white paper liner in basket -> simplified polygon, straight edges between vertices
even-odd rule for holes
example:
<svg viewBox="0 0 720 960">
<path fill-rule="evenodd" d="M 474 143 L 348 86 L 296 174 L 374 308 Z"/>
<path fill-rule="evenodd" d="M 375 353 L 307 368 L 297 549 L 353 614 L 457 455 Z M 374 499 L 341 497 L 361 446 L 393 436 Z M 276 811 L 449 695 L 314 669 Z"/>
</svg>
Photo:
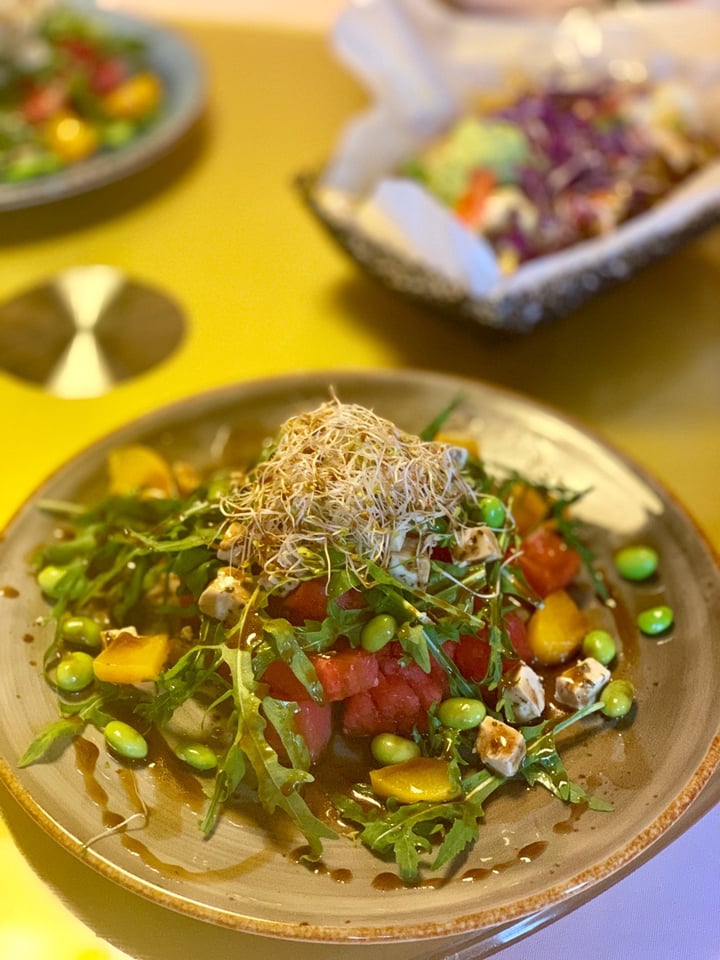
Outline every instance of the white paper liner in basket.
<svg viewBox="0 0 720 960">
<path fill-rule="evenodd" d="M 398 164 L 466 111 L 477 92 L 501 91 L 518 72 L 539 84 L 560 78 L 567 82 L 610 76 L 619 79 L 680 79 L 693 86 L 708 133 L 720 137 L 720 7 L 652 4 L 618 6 L 593 13 L 578 7 L 561 18 L 480 17 L 452 11 L 438 0 L 355 0 L 340 14 L 331 37 L 334 52 L 371 92 L 371 106 L 348 124 L 312 193 L 314 208 L 337 228 L 367 240 L 374 250 L 386 251 L 439 277 L 470 319 L 506 329 L 527 330 L 549 316 L 565 313 L 607 284 L 619 280 L 720 219 L 720 163 L 713 163 L 686 181 L 658 205 L 606 234 L 524 264 L 511 276 L 502 275 L 491 245 L 464 228 L 454 216 L 417 183 L 393 176 Z"/>
</svg>

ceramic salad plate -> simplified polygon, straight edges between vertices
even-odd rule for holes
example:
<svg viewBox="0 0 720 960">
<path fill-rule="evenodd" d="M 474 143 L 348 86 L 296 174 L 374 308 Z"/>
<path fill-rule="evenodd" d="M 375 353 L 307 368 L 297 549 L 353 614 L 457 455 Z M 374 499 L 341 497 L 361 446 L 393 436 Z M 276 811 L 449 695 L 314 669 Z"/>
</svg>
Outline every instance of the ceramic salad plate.
<svg viewBox="0 0 720 960">
<path fill-rule="evenodd" d="M 0 561 L 3 642 L 0 646 L 0 776 L 19 803 L 57 842 L 104 876 L 157 903 L 202 920 L 253 933 L 324 942 L 390 942 L 478 933 L 514 922 L 528 929 L 528 918 L 561 913 L 577 900 L 594 894 L 662 847 L 712 776 L 720 758 L 720 714 L 715 687 L 720 670 L 720 574 L 708 545 L 678 504 L 653 479 L 579 425 L 525 397 L 478 382 L 418 371 L 343 372 L 291 376 L 232 385 L 156 411 L 106 437 L 62 467 L 21 507 L 5 532 Z M 55 698 L 42 677 L 42 660 L 52 627 L 39 620 L 48 612 L 27 562 L 32 550 L 51 536 L 52 522 L 38 507 L 40 501 L 90 500 L 104 489 L 107 455 L 120 444 L 147 443 L 165 455 L 208 467 L 231 445 L 235 457 L 247 456 L 289 416 L 322 404 L 333 389 L 341 401 L 361 404 L 417 433 L 458 396 L 453 425 L 477 435 L 486 464 L 517 470 L 530 478 L 588 491 L 578 509 L 588 541 L 609 581 L 624 635 L 624 669 L 636 688 L 637 709 L 631 722 L 613 722 L 569 738 L 562 750 L 571 777 L 613 805 L 613 813 L 566 805 L 546 791 L 519 786 L 488 800 L 478 842 L 462 859 L 412 885 L 400 883 L 394 869 L 345 837 L 326 842 L 322 862 L 310 868 L 299 861 L 303 839 L 279 817 L 267 818 L 250 809 L 222 817 L 212 837 L 204 840 L 198 827 L 206 799 L 194 774 L 182 774 L 165 760 L 137 766 L 113 759 L 87 730 L 76 746 L 21 770 L 16 762 L 42 726 L 56 718 Z M 613 571 L 613 555 L 619 546 L 640 541 L 657 549 L 660 573 L 642 586 L 622 581 Z M 633 627 L 636 612 L 659 602 L 673 605 L 675 625 L 659 639 L 642 635 Z"/>
<path fill-rule="evenodd" d="M 125 178 L 155 161 L 177 144 L 199 118 L 205 103 L 205 84 L 203 67 L 196 53 L 181 36 L 158 24 L 97 6 L 84 0 L 75 0 L 67 4 L 68 8 L 97 26 L 101 34 L 137 41 L 146 51 L 147 66 L 162 81 L 164 101 L 160 118 L 135 138 L 111 151 L 101 151 L 55 172 L 25 180 L 0 183 L 0 212 L 39 205 L 84 193 Z"/>
</svg>

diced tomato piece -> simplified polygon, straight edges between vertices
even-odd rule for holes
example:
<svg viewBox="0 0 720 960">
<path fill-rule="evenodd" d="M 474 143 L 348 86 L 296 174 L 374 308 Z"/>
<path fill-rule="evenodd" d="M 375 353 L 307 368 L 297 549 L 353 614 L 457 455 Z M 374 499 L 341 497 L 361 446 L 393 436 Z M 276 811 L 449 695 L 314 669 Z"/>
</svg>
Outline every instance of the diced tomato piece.
<svg viewBox="0 0 720 960">
<path fill-rule="evenodd" d="M 335 702 L 375 687 L 378 683 L 379 673 L 378 659 L 376 655 L 359 648 L 336 651 L 329 654 L 321 654 L 311 657 L 314 666 L 325 693 L 325 702 Z"/>
<path fill-rule="evenodd" d="M 430 659 L 430 672 L 426 673 L 418 664 L 412 661 L 406 662 L 402 659 L 403 653 L 400 643 L 393 643 L 386 648 L 379 662 L 381 674 L 386 677 L 393 676 L 401 676 L 411 687 L 417 695 L 423 708 L 427 710 L 433 702 L 439 702 L 448 691 L 448 682 L 445 672 L 434 659 Z"/>
<path fill-rule="evenodd" d="M 487 200 L 495 185 L 495 180 L 491 171 L 479 169 L 473 173 L 469 188 L 466 193 L 462 196 L 455 206 L 455 213 L 467 226 L 474 228 L 482 225 Z"/>
<path fill-rule="evenodd" d="M 100 95 L 108 93 L 120 85 L 128 77 L 128 68 L 124 61 L 116 56 L 100 60 L 93 68 L 90 78 L 90 84 L 93 91 Z"/>
<path fill-rule="evenodd" d="M 296 588 L 285 597 L 275 599 L 272 608 L 273 615 L 286 618 L 290 623 L 296 626 L 302 626 L 306 620 L 322 621 L 327 615 L 328 598 L 327 591 L 327 582 L 324 577 L 300 582 Z M 362 592 L 355 590 L 349 590 L 337 597 L 336 601 L 342 609 L 360 609 L 366 605 Z"/>
<path fill-rule="evenodd" d="M 381 721 L 392 722 L 394 731 L 408 735 L 414 726 L 418 724 L 422 725 L 427 707 L 423 707 L 419 694 L 414 688 L 410 680 L 398 675 L 385 675 L 376 688 L 370 692 L 378 708 L 378 713 Z"/>
<path fill-rule="evenodd" d="M 298 731 L 303 737 L 308 747 L 312 759 L 316 760 L 327 745 L 332 734 L 332 708 L 328 705 L 322 705 L 309 701 L 298 702 L 298 711 L 295 716 L 295 724 Z"/>
<path fill-rule="evenodd" d="M 344 706 L 343 727 L 346 733 L 353 736 L 371 736 L 381 732 L 391 732 L 409 736 L 415 726 L 422 728 L 427 725 L 427 708 L 423 707 L 418 695 L 409 682 L 399 674 L 394 675 L 382 675 L 376 687 L 371 690 L 348 698 Z"/>
<path fill-rule="evenodd" d="M 476 635 L 462 635 L 453 654 L 453 658 L 458 668 L 465 678 L 477 682 L 482 681 L 486 674 L 490 659 L 490 646 L 484 632 Z M 509 641 L 519 659 L 529 663 L 534 659 L 532 651 L 528 641 L 525 623 L 523 619 L 518 613 L 511 612 L 506 615 L 505 622 Z M 511 662 L 508 658 L 503 658 L 503 669 L 507 668 Z"/>
<path fill-rule="evenodd" d="M 29 123 L 36 124 L 43 123 L 60 112 L 65 105 L 67 98 L 67 90 L 63 84 L 55 84 L 33 88 L 26 95 L 22 104 L 22 112 L 24 117 Z"/>
<path fill-rule="evenodd" d="M 522 544 L 522 552 L 519 558 L 519 564 L 529 584 L 542 597 L 567 587 L 575 577 L 580 569 L 581 559 L 577 551 L 569 547 L 556 531 L 548 527 L 541 527 L 529 534 Z"/>
<path fill-rule="evenodd" d="M 361 649 L 348 648 L 325 654 L 310 655 L 310 659 L 325 693 L 324 702 L 329 703 L 345 699 L 350 696 L 374 687 L 378 683 L 379 671 L 377 655 Z M 301 701 L 311 699 L 309 693 L 287 664 L 281 661 L 273 661 L 266 669 L 261 679 L 269 685 L 271 695 L 283 699 Z"/>
<path fill-rule="evenodd" d="M 362 609 L 366 607 L 367 603 L 363 594 L 359 590 L 351 589 L 335 598 L 336 602 L 341 609 L 349 610 L 354 609 Z"/>
<path fill-rule="evenodd" d="M 269 665 L 260 679 L 269 685 L 269 694 L 277 699 L 300 701 L 311 700 L 310 694 L 301 682 L 297 678 L 290 667 L 282 661 L 273 661 Z"/>
<path fill-rule="evenodd" d="M 490 660 L 490 646 L 485 636 L 481 635 L 461 635 L 455 653 L 454 660 L 459 670 L 466 679 L 479 682 L 485 677 Z"/>
<path fill-rule="evenodd" d="M 416 728 L 422 730 L 427 728 L 427 712 L 431 705 L 440 701 L 447 694 L 448 684 L 444 670 L 432 659 L 430 672 L 426 674 L 418 664 L 401 660 L 402 651 L 399 644 L 391 644 L 378 656 L 379 670 L 377 685 L 367 691 L 348 697 L 344 705 L 343 726 L 346 733 L 355 736 L 371 736 L 381 732 L 392 732 L 407 736 Z"/>
<path fill-rule="evenodd" d="M 506 616 L 505 621 L 506 626 L 510 643 L 520 659 L 529 664 L 533 659 L 533 654 L 527 638 L 527 633 L 526 624 L 524 620 L 519 614 L 511 612 Z"/>
<path fill-rule="evenodd" d="M 321 705 L 309 700 L 297 702 L 297 709 L 294 716 L 295 729 L 304 739 L 313 761 L 317 759 L 327 745 L 332 734 L 332 708 L 328 705 Z M 266 739 L 284 761 L 288 759 L 276 729 L 268 722 L 266 729 Z"/>
<path fill-rule="evenodd" d="M 512 485 L 510 500 L 512 505 L 512 514 L 519 534 L 522 538 L 539 526 L 547 515 L 549 507 L 548 499 L 542 492 L 535 487 L 526 483 L 519 481 Z"/>
<path fill-rule="evenodd" d="M 80 63 L 87 64 L 92 64 L 96 62 L 99 56 L 98 49 L 90 42 L 80 37 L 65 37 L 57 40 L 57 45 L 63 48 L 70 57 Z"/>
<path fill-rule="evenodd" d="M 323 620 L 327 614 L 327 599 L 326 584 L 323 578 L 300 582 L 292 592 L 277 600 L 277 611 L 273 605 L 273 614 L 284 617 L 296 626 L 302 626 L 306 620 Z"/>
<path fill-rule="evenodd" d="M 369 691 L 354 695 L 346 700 L 343 706 L 343 731 L 349 735 L 361 737 L 374 735 L 381 732 L 394 732 L 383 727 L 375 700 Z"/>
<path fill-rule="evenodd" d="M 450 563 L 452 560 L 452 554 L 449 547 L 436 546 L 432 549 L 431 554 L 432 559 L 442 562 Z"/>
</svg>

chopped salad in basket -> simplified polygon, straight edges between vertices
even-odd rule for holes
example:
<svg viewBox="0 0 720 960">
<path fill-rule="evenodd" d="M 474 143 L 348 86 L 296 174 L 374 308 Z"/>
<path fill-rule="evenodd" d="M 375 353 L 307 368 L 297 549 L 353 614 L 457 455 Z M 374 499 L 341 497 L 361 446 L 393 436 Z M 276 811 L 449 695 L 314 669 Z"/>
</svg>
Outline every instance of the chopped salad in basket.
<svg viewBox="0 0 720 960">
<path fill-rule="evenodd" d="M 141 135 L 161 115 L 164 98 L 163 81 L 149 61 L 144 41 L 109 30 L 97 17 L 55 4 L 15 0 L 0 9 L 0 183 L 24 181 L 51 174 L 101 153 L 121 149 Z"/>
<path fill-rule="evenodd" d="M 623 675 L 622 640 L 593 619 L 589 597 L 602 609 L 608 593 L 573 515 L 576 492 L 488 470 L 471 435 L 443 433 L 447 410 L 420 436 L 408 434 L 365 407 L 332 399 L 285 422 L 249 464 L 224 464 L 205 477 L 188 463 L 170 463 L 149 446 L 129 445 L 111 452 L 107 495 L 89 506 L 48 501 L 42 506 L 54 519 L 56 536 L 35 555 L 36 580 L 50 605 L 55 634 L 44 659 L 44 676 L 57 695 L 59 717 L 41 730 L 19 762 L 25 767 L 94 728 L 118 762 L 142 766 L 163 743 L 198 776 L 208 796 L 201 827 L 207 837 L 243 786 L 269 811 L 284 810 L 307 840 L 307 860 L 321 858 L 323 840 L 341 833 L 356 837 L 382 859 L 396 859 L 401 879 L 413 883 L 424 868 L 442 869 L 478 838 L 488 798 L 512 780 L 544 788 L 562 800 L 608 811 L 610 805 L 571 781 L 558 751 L 557 734 L 572 724 L 632 722 L 634 689 Z M 325 789 L 321 773 L 341 744 L 350 744 L 363 761 L 363 772 L 342 791 L 328 787 L 330 804 L 315 805 L 305 787 Z M 634 547 L 624 560 L 628 577 L 649 569 L 653 552 Z M 192 731 L 173 722 L 189 705 L 200 708 Z"/>
<path fill-rule="evenodd" d="M 418 180 L 473 232 L 489 241 L 505 274 L 527 261 L 565 249 L 580 241 L 606 233 L 664 199 L 672 189 L 718 154 L 719 144 L 705 131 L 695 91 L 679 80 L 628 84 L 607 80 L 575 89 L 547 83 L 479 102 L 476 109 L 458 119 L 448 130 L 402 164 L 400 173 Z"/>
</svg>

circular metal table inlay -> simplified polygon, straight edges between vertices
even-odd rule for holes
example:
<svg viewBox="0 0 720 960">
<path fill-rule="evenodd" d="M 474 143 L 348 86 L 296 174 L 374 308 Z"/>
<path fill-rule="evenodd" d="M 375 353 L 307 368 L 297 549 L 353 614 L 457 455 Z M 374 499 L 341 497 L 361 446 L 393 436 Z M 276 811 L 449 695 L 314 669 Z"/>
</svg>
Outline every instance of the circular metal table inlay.
<svg viewBox="0 0 720 960">
<path fill-rule="evenodd" d="M 85 398 L 103 395 L 119 383 L 145 372 L 163 361 L 177 348 L 184 334 L 185 318 L 179 306 L 166 294 L 128 277 L 116 268 L 105 265 L 71 267 L 51 279 L 27 290 L 0 305 L 0 368 L 19 378 L 43 386 L 49 393 L 66 398 Z"/>
</svg>

